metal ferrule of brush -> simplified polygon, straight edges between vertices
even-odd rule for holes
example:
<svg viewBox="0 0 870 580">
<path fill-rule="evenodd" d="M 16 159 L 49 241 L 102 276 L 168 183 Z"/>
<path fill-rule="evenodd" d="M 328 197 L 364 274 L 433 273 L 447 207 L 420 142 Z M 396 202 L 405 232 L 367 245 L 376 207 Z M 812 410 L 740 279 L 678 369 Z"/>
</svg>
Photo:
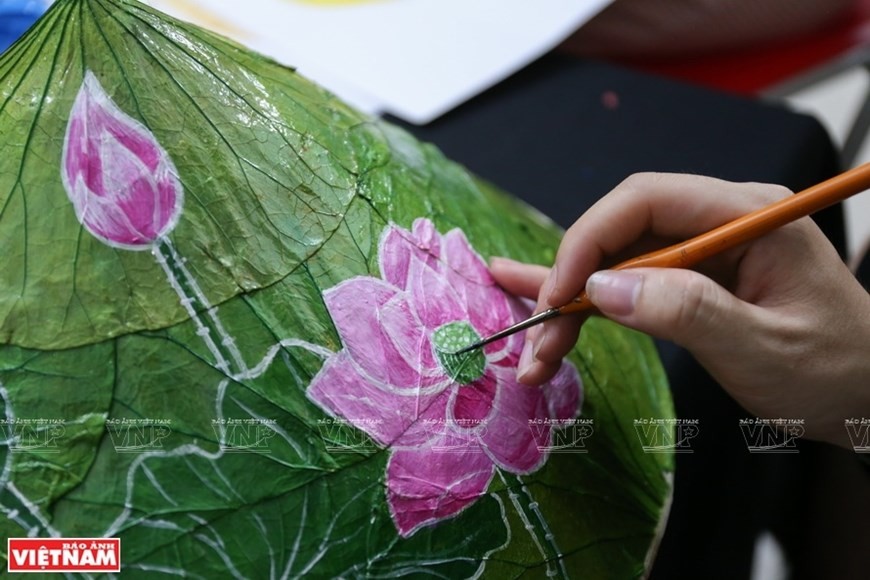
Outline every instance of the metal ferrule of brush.
<svg viewBox="0 0 870 580">
<path fill-rule="evenodd" d="M 554 307 L 540 313 L 511 326 L 499 332 L 461 349 L 452 354 L 458 355 L 466 353 L 483 347 L 493 342 L 497 341 L 547 320 L 557 317 L 560 313 L 559 309 Z"/>
</svg>

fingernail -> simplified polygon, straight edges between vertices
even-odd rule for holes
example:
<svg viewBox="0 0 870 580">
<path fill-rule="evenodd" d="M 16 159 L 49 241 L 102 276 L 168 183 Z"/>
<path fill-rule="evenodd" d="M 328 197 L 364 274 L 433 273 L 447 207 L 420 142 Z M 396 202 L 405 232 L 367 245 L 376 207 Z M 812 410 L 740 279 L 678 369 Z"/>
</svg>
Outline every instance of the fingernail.
<svg viewBox="0 0 870 580">
<path fill-rule="evenodd" d="M 554 264 L 550 271 L 547 279 L 543 285 L 539 294 L 539 302 L 543 302 L 551 305 L 550 294 L 555 290 L 558 280 L 558 273 L 556 265 Z"/>
<path fill-rule="evenodd" d="M 525 337 L 526 344 L 535 344 L 538 336 L 541 330 L 542 324 L 540 324 L 527 329 Z"/>
<path fill-rule="evenodd" d="M 498 264 L 504 265 L 508 265 L 507 266 L 520 264 L 521 263 L 510 258 L 498 256 L 491 257 L 489 262 L 491 267 Z"/>
<path fill-rule="evenodd" d="M 594 273 L 587 281 L 586 290 L 591 300 L 603 313 L 617 315 L 628 315 L 633 313 L 643 282 L 643 277 L 638 274 L 626 271 L 607 270 Z"/>
<path fill-rule="evenodd" d="M 517 380 L 521 382 L 524 377 L 532 367 L 534 356 L 531 342 L 525 341 L 520 357 L 518 365 Z"/>
<path fill-rule="evenodd" d="M 535 359 L 539 359 L 538 355 L 540 350 L 542 346 L 546 340 L 548 326 L 546 323 L 539 325 L 540 331 L 535 335 L 533 345 L 533 355 Z"/>
</svg>

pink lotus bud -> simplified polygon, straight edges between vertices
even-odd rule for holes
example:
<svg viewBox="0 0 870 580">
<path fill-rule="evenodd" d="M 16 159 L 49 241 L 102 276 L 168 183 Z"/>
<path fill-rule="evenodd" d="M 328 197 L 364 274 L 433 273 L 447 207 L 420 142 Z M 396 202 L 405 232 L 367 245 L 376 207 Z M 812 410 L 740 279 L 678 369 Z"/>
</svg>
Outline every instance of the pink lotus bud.
<svg viewBox="0 0 870 580">
<path fill-rule="evenodd" d="M 95 237 L 112 246 L 135 250 L 147 248 L 174 227 L 180 214 L 183 198 L 183 189 L 177 177 L 177 172 L 168 155 L 145 126 L 119 109 L 103 89 L 94 74 L 87 70 L 84 80 L 73 105 L 64 142 L 62 166 L 62 180 L 79 220 Z"/>
</svg>

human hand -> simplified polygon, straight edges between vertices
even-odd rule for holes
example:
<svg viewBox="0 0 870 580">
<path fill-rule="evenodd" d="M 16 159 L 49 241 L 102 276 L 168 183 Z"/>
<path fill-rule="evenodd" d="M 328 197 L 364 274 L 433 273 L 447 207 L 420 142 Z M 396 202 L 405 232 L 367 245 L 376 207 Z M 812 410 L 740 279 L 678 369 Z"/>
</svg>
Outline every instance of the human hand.
<svg viewBox="0 0 870 580">
<path fill-rule="evenodd" d="M 630 177 L 597 203 L 566 232 L 552 269 L 494 258 L 491 265 L 493 276 L 508 291 L 538 300 L 538 311 L 566 304 L 585 287 L 590 298 L 602 314 L 621 324 L 685 346 L 738 403 L 759 417 L 804 418 L 807 436 L 849 446 L 844 419 L 870 415 L 870 295 L 857 282 L 818 227 L 807 217 L 702 263 L 697 270 L 642 268 L 621 271 L 597 270 L 653 249 L 698 235 L 790 194 L 782 186 L 747 183 L 738 184 L 700 176 L 669 174 L 638 174 Z M 532 386 L 552 378 L 576 340 L 584 317 L 564 316 L 530 329 L 518 370 L 519 381 Z"/>
</svg>

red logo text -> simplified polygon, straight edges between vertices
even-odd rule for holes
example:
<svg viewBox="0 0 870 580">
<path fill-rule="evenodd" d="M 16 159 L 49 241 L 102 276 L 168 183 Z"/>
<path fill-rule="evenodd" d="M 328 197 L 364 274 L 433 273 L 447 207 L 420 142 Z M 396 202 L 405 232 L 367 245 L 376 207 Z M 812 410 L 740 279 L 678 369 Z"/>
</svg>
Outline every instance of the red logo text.
<svg viewBox="0 0 870 580">
<path fill-rule="evenodd" d="M 8 572 L 120 572 L 120 538 L 9 538 L 7 544 Z"/>
</svg>

